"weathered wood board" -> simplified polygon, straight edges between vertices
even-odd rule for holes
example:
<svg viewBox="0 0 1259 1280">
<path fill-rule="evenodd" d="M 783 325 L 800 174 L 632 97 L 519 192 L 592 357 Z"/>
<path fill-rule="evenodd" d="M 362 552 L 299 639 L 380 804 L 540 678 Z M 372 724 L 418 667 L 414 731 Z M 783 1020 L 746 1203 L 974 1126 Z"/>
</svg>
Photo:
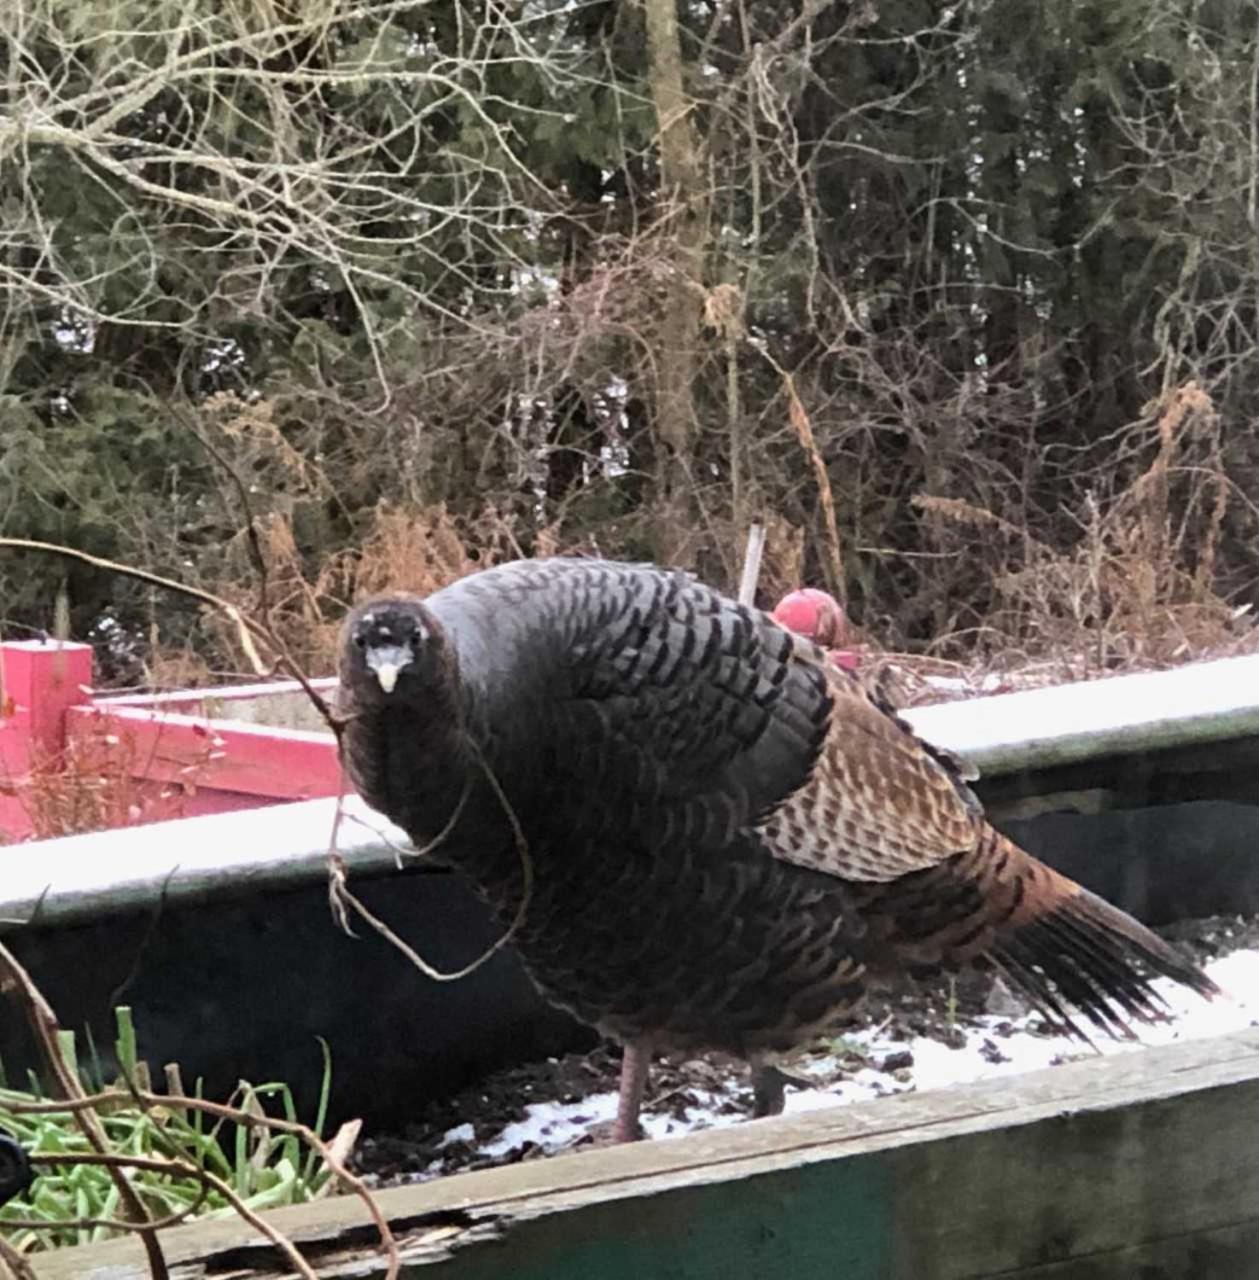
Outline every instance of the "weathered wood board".
<svg viewBox="0 0 1259 1280">
<path fill-rule="evenodd" d="M 1023 1077 L 760 1122 L 674 1140 L 541 1161 L 381 1193 L 378 1199 L 404 1242 L 403 1277 L 426 1280 L 739 1280 L 775 1277 L 805 1280 L 1259 1280 L 1259 1029 L 1229 1036 L 1063 1066 Z M 343 1199 L 273 1213 L 271 1221 L 304 1246 L 326 1280 L 377 1280 L 385 1274 L 359 1201 Z M 179 1229 L 164 1236 L 174 1280 L 271 1280 L 291 1274 L 248 1226 L 233 1219 Z M 141 1280 L 148 1275 L 136 1244 L 123 1241 L 44 1257 L 35 1268 L 41 1280 Z"/>
</svg>

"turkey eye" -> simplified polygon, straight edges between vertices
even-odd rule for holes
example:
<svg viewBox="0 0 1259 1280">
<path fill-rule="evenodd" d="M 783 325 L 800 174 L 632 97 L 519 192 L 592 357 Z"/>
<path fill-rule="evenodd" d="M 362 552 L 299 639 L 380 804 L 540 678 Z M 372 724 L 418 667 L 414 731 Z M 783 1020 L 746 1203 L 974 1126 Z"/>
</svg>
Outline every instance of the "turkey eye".
<svg viewBox="0 0 1259 1280">
<path fill-rule="evenodd" d="M 364 649 L 366 646 L 366 637 L 361 633 L 354 634 L 353 643 L 360 649 Z"/>
</svg>

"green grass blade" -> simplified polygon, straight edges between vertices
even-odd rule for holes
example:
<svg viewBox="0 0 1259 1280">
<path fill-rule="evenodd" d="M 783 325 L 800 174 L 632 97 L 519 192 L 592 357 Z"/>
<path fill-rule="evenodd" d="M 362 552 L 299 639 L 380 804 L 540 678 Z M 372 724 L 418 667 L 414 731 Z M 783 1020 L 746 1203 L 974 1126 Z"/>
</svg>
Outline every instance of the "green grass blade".
<svg viewBox="0 0 1259 1280">
<path fill-rule="evenodd" d="M 125 1079 L 134 1084 L 138 1084 L 136 1076 L 138 1058 L 136 1034 L 130 1006 L 118 1006 L 115 1010 L 117 1030 L 116 1051 L 121 1071 Z"/>
</svg>

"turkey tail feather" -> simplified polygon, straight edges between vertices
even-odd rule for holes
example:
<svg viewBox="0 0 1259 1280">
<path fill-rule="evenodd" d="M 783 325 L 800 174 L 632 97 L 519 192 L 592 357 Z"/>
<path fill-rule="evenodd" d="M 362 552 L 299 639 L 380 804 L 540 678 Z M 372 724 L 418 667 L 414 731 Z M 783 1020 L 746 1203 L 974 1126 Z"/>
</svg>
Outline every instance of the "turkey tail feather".
<svg viewBox="0 0 1259 1280">
<path fill-rule="evenodd" d="M 1070 891 L 1041 915 L 999 932 L 990 951 L 991 957 L 1050 1020 L 1081 1039 L 1089 1038 L 1063 1004 L 1064 1000 L 1096 1028 L 1111 1035 L 1132 1038 L 1133 1032 L 1115 1007 L 1134 1020 L 1147 1023 L 1164 1020 L 1166 1005 L 1149 980 L 1155 975 L 1167 977 L 1209 998 L 1219 993 L 1218 987 L 1197 967 L 1137 921 L 1069 880 L 1057 876 Z"/>
<path fill-rule="evenodd" d="M 1165 976 L 1210 999 L 1220 991 L 1201 969 L 1136 920 L 1037 860 L 989 826 L 971 850 L 880 887 L 874 911 L 887 922 L 886 940 L 913 972 L 952 970 L 970 961 L 985 961 L 999 968 L 1045 1018 L 1063 1031 L 1088 1041 L 1082 1022 L 1115 1037 L 1133 1038 L 1127 1019 L 1147 1023 L 1165 1020 L 1167 1005 L 1151 981 Z"/>
</svg>

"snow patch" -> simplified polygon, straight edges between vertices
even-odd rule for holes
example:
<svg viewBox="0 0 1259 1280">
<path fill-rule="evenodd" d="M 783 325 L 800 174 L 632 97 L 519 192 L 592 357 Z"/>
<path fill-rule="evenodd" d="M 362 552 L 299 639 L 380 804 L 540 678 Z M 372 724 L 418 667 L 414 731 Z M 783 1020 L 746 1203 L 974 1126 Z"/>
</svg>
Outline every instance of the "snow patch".
<svg viewBox="0 0 1259 1280">
<path fill-rule="evenodd" d="M 1013 1019 L 991 1016 L 959 1020 L 958 1031 L 963 1040 L 955 1049 L 929 1037 L 889 1040 L 876 1027 L 843 1036 L 844 1053 L 812 1056 L 791 1071 L 792 1076 L 819 1080 L 817 1087 L 787 1087 L 785 1114 L 798 1114 L 913 1091 L 925 1091 L 1020 1074 L 1076 1060 L 1139 1051 L 1147 1047 L 1218 1036 L 1259 1024 L 1259 951 L 1245 949 L 1208 963 L 1204 968 L 1226 993 L 1210 1002 L 1165 978 L 1151 984 L 1167 1003 L 1168 1021 L 1139 1028 L 1136 1041 L 1115 1041 L 1099 1035 L 1094 1048 L 1065 1036 L 1037 1034 L 1030 1029 L 1041 1021 L 1034 1013 Z M 528 1144 L 550 1155 L 573 1145 L 592 1127 L 613 1121 L 618 1099 L 614 1092 L 601 1092 L 572 1103 L 539 1103 L 528 1106 L 524 1120 L 511 1124 L 477 1148 L 480 1156 L 501 1157 Z M 726 1126 L 744 1120 L 743 1108 L 732 1110 L 730 1103 L 748 1090 L 746 1074 L 733 1069 L 729 1078 L 715 1089 L 688 1089 L 688 1104 L 676 1113 L 646 1110 L 641 1120 L 648 1137 L 662 1140 L 700 1129 Z M 440 1145 L 471 1138 L 471 1125 L 462 1125 L 447 1132 Z M 870 1064 L 851 1071 L 854 1052 Z M 909 1054 L 913 1065 L 879 1066 L 881 1062 L 904 1064 Z"/>
<path fill-rule="evenodd" d="M 440 1149 L 456 1143 L 467 1143 L 475 1141 L 475 1130 L 473 1124 L 469 1122 L 457 1126 L 447 1131 L 437 1144 Z"/>
</svg>

